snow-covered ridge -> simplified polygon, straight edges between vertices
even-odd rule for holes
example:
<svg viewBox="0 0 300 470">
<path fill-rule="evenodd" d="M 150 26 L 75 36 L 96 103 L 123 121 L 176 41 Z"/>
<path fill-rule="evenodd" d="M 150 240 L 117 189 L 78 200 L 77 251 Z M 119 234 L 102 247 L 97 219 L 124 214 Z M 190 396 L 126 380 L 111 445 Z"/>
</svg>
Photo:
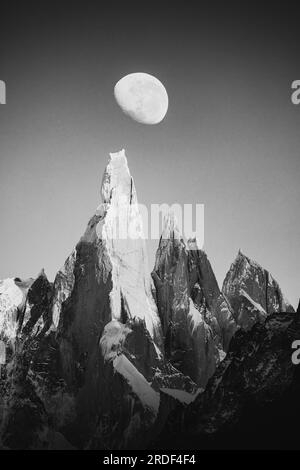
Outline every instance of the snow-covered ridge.
<svg viewBox="0 0 300 470">
<path fill-rule="evenodd" d="M 0 334 L 7 339 L 14 343 L 17 334 L 18 326 L 18 312 L 22 310 L 25 306 L 27 293 L 31 283 L 29 282 L 16 281 L 12 278 L 8 278 L 0 282 Z M 16 282 L 18 282 L 18 286 Z"/>
<path fill-rule="evenodd" d="M 159 409 L 160 400 L 160 396 L 158 391 L 157 393 L 151 386 L 151 385 L 129 360 L 125 355 L 122 354 L 117 356 L 113 361 L 114 369 L 122 375 L 131 387 L 136 396 L 139 398 L 143 405 L 153 412 L 156 417 Z"/>
<path fill-rule="evenodd" d="M 152 338 L 159 344 L 161 340 L 161 327 L 156 305 L 151 292 L 151 279 L 149 270 L 145 243 L 143 235 L 142 220 L 138 205 L 134 183 L 129 171 L 125 151 L 110 154 L 110 159 L 104 174 L 102 186 L 102 197 L 106 210 L 105 216 L 99 223 L 97 229 L 98 236 L 104 241 L 112 267 L 112 280 L 113 286 L 110 295 L 110 300 L 112 319 L 120 320 L 122 307 L 129 318 L 137 318 L 145 321 L 146 326 Z"/>
<path fill-rule="evenodd" d="M 258 303 L 253 300 L 247 292 L 246 293 L 244 289 L 241 289 L 240 292 L 240 294 L 246 298 L 253 306 L 255 309 L 265 316 L 267 316 L 267 314 L 263 307 Z"/>
</svg>

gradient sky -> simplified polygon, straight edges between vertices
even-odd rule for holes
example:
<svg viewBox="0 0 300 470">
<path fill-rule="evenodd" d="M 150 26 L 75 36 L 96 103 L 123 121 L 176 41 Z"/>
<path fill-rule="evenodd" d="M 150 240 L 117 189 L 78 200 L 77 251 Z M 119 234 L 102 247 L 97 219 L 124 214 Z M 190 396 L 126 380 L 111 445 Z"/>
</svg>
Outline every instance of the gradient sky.
<svg viewBox="0 0 300 470">
<path fill-rule="evenodd" d="M 300 34 L 299 15 L 291 3 L 286 6 L 242 2 L 242 8 L 226 1 L 226 9 L 214 2 L 179 2 L 112 2 L 103 9 L 102 2 L 58 3 L 53 1 L 1 7 L 0 52 L 0 78 L 7 84 L 7 105 L 0 105 L 0 278 L 35 276 L 43 266 L 51 280 L 83 233 L 87 222 L 100 200 L 100 182 L 110 152 L 125 148 L 140 202 L 148 205 L 152 203 L 205 203 L 205 248 L 220 283 L 240 248 L 272 273 L 291 302 L 296 306 L 300 293 L 300 220 L 300 107 L 291 103 L 291 82 L 300 78 Z M 122 76 L 135 71 L 151 73 L 161 80 L 167 88 L 170 105 L 165 121 L 156 126 L 146 126 L 133 121 L 121 112 L 114 100 L 113 87 Z M 154 247 L 149 245 L 151 268 L 154 261 Z"/>
</svg>

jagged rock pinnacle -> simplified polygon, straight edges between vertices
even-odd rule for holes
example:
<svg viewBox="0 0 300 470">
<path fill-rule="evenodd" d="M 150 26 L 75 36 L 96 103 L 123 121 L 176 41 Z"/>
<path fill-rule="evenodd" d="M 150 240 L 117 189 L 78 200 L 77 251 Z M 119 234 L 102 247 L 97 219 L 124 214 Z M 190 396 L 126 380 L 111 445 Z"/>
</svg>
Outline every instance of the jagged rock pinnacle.
<svg viewBox="0 0 300 470">
<path fill-rule="evenodd" d="M 89 221 L 86 230 L 52 284 L 42 269 L 36 279 L 21 280 L 17 278 L 0 281 L 0 362 L 1 366 L 0 409 L 0 447 L 16 449 L 41 448 L 54 449 L 58 447 L 83 449 L 127 449 L 152 448 L 153 440 L 169 416 L 172 424 L 180 421 L 173 412 L 192 402 L 210 378 L 208 405 L 202 412 L 200 395 L 196 412 L 206 419 L 207 411 L 212 413 L 212 423 L 216 423 L 215 414 L 223 419 L 240 406 L 244 387 L 251 393 L 257 389 L 257 376 L 268 392 L 264 395 L 269 398 L 270 359 L 278 342 L 265 341 L 267 357 L 259 353 L 253 368 L 252 353 L 258 351 L 256 334 L 241 331 L 230 341 L 238 326 L 246 330 L 274 311 L 284 311 L 290 309 L 278 285 L 267 271 L 245 256 L 240 250 L 227 276 L 221 293 L 208 258 L 195 237 L 188 240 L 187 246 L 180 232 L 174 212 L 166 215 L 153 274 L 156 292 L 150 278 L 141 216 L 133 180 L 128 167 L 125 150 L 111 154 L 103 176 L 101 191 L 102 201 Z M 277 362 L 271 361 L 272 376 L 277 384 L 286 383 L 286 369 L 292 369 L 289 341 L 287 354 L 279 354 Z M 286 318 L 280 313 L 284 322 L 268 317 L 274 331 L 286 324 L 286 333 L 295 335 L 299 329 L 297 314 Z M 280 370 L 277 374 L 277 363 L 283 356 L 288 358 Z M 270 328 L 259 324 L 268 340 Z M 220 365 L 214 377 L 215 369 L 226 355 L 225 363 Z M 246 342 L 250 339 L 253 347 L 249 348 Z"/>
<path fill-rule="evenodd" d="M 164 217 L 163 226 L 163 228 L 161 238 L 166 240 L 171 239 L 181 239 L 182 237 L 179 229 L 178 224 L 177 218 L 173 211 L 170 210 Z"/>
<path fill-rule="evenodd" d="M 127 203 L 132 204 L 137 202 L 136 193 L 133 180 L 130 173 L 124 148 L 120 151 L 115 153 L 110 153 L 110 160 L 103 175 L 101 192 L 103 203 L 112 203 L 112 198 L 117 199 L 123 204 Z"/>
<path fill-rule="evenodd" d="M 235 318 L 239 326 L 245 329 L 249 329 L 258 321 L 263 321 L 270 313 L 289 312 L 294 312 L 293 308 L 284 297 L 278 284 L 267 270 L 261 267 L 257 262 L 250 259 L 239 250 L 239 251 L 226 276 L 224 281 L 222 290 L 229 302 L 234 312 Z"/>
</svg>

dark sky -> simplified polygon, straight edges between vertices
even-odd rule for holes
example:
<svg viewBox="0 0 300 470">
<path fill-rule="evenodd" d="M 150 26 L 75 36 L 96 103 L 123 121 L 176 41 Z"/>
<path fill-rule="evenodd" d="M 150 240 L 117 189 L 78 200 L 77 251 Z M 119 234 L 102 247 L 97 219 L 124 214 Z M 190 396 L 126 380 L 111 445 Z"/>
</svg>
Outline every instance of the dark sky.
<svg viewBox="0 0 300 470">
<path fill-rule="evenodd" d="M 0 51 L 0 78 L 7 84 L 7 105 L 0 105 L 0 278 L 11 276 L 35 276 L 43 266 L 51 279 L 80 237 L 90 216 L 98 203 L 101 178 L 110 152 L 125 148 L 138 193 L 139 201 L 148 205 L 152 203 L 203 203 L 205 207 L 205 249 L 221 282 L 239 248 L 272 272 L 293 304 L 297 303 L 300 292 L 300 229 L 299 216 L 300 194 L 300 107 L 291 103 L 291 82 L 300 78 L 300 15 L 294 2 L 225 2 L 160 1 L 154 2 L 105 2 L 42 2 L 34 4 L 29 2 L 10 2 L 10 6 L 1 6 Z M 150 72 L 163 82 L 168 91 L 170 104 L 166 119 L 156 127 L 138 124 L 123 114 L 114 101 L 113 87 L 122 76 L 135 71 Z M 153 265 L 154 244 L 149 242 L 150 261 Z"/>
</svg>

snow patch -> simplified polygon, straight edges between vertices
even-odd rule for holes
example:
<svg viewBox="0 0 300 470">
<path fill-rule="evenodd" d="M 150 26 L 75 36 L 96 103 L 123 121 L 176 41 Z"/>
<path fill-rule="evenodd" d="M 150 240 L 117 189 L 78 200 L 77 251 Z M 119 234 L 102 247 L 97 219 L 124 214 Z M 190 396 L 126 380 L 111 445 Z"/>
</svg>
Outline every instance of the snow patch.
<svg viewBox="0 0 300 470">
<path fill-rule="evenodd" d="M 162 353 L 158 347 L 155 343 L 154 341 L 153 343 L 157 356 L 158 359 L 162 359 L 163 357 Z"/>
<path fill-rule="evenodd" d="M 267 314 L 263 307 L 258 303 L 253 300 L 247 292 L 243 289 L 241 289 L 240 292 L 240 294 L 246 298 L 253 306 L 254 308 L 260 312 L 265 316 L 267 316 Z"/>
<path fill-rule="evenodd" d="M 17 334 L 18 324 L 17 319 L 18 311 L 23 309 L 25 305 L 26 300 L 26 296 L 28 289 L 22 289 L 15 284 L 14 279 L 8 278 L 0 282 L 0 333 L 4 334 L 8 338 L 14 342 Z"/>
<path fill-rule="evenodd" d="M 115 359 L 120 352 L 125 341 L 126 337 L 132 330 L 125 325 L 121 323 L 118 320 L 114 319 L 106 325 L 102 336 L 100 340 L 100 344 L 102 351 L 105 360 L 111 360 Z"/>
<path fill-rule="evenodd" d="M 160 394 L 154 390 L 151 385 L 129 360 L 125 355 L 121 354 L 121 355 L 116 356 L 113 362 L 114 369 L 123 376 L 131 387 L 133 391 L 138 397 L 145 407 L 151 410 L 156 416 L 158 412 L 160 400 Z"/>
<path fill-rule="evenodd" d="M 188 317 L 190 321 L 192 330 L 192 334 L 201 324 L 203 324 L 204 321 L 201 314 L 197 309 L 194 304 L 194 303 L 190 297 L 189 299 L 189 308 Z"/>
<path fill-rule="evenodd" d="M 3 304 L 3 306 L 6 301 L 7 308 L 16 308 L 21 306 L 21 305 L 24 301 L 24 294 L 22 290 L 17 286 L 13 278 L 9 278 L 2 281 L 0 281 L 0 294 L 1 304 Z"/>
</svg>

